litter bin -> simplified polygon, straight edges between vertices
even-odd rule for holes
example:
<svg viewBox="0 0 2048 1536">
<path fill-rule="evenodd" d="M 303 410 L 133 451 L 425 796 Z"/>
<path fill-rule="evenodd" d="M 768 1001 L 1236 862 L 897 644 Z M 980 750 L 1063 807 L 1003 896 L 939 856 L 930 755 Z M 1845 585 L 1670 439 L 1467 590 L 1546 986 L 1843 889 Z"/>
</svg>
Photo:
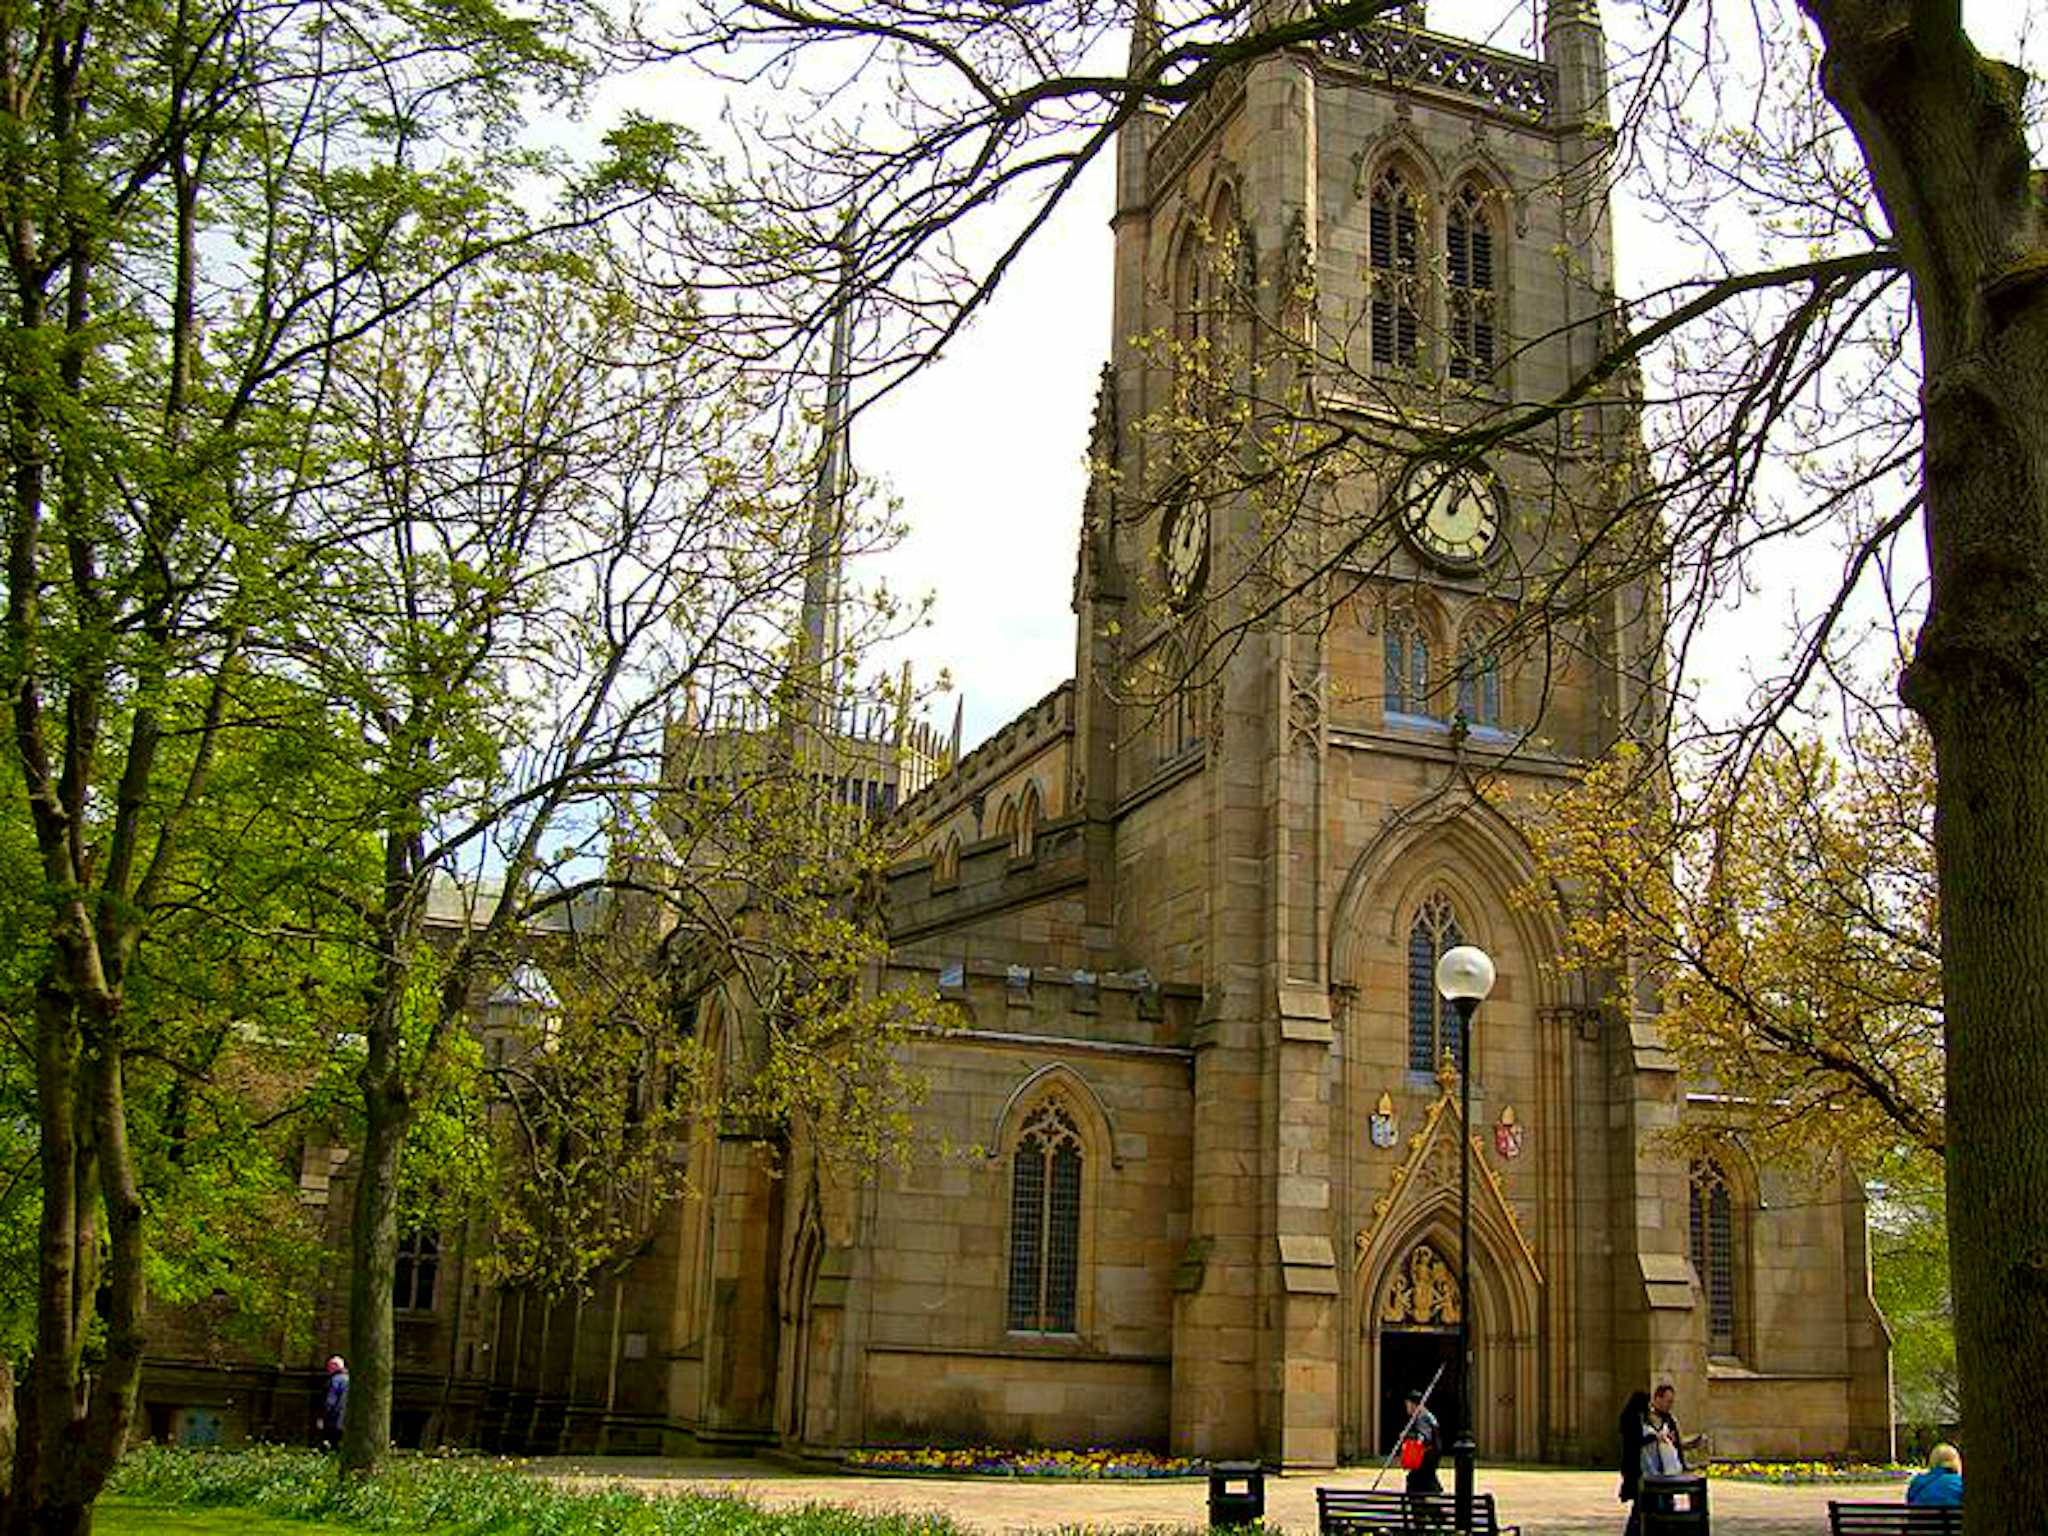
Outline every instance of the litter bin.
<svg viewBox="0 0 2048 1536">
<path fill-rule="evenodd" d="M 1641 1480 L 1638 1507 L 1641 1513 L 1640 1536 L 1706 1536 L 1710 1531 L 1707 1482 L 1705 1475 L 1645 1475 Z"/>
<path fill-rule="evenodd" d="M 1218 1462 L 1211 1464 L 1209 1472 L 1209 1524 L 1212 1529 L 1248 1525 L 1261 1521 L 1264 1513 L 1263 1469 L 1257 1462 Z"/>
</svg>

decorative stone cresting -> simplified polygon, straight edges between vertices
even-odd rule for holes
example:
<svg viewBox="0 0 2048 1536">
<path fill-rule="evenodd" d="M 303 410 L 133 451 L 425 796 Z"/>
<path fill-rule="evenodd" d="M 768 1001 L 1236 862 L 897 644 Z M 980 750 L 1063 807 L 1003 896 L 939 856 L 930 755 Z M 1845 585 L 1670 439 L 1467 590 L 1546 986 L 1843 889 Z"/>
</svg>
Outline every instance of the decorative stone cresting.
<svg viewBox="0 0 2048 1536">
<path fill-rule="evenodd" d="M 1320 39 L 1318 46 L 1328 57 L 1381 74 L 1395 85 L 1428 87 L 1473 99 L 1507 115 L 1539 122 L 1547 116 L 1556 93 L 1555 71 L 1540 63 L 1425 32 L 1395 27 L 1370 26 Z"/>
<path fill-rule="evenodd" d="M 1219 73 L 1209 90 L 1175 117 L 1151 149 L 1148 166 L 1150 190 L 1155 194 L 1181 172 L 1214 127 L 1236 109 L 1243 99 L 1246 73 L 1243 65 L 1233 65 Z"/>
</svg>

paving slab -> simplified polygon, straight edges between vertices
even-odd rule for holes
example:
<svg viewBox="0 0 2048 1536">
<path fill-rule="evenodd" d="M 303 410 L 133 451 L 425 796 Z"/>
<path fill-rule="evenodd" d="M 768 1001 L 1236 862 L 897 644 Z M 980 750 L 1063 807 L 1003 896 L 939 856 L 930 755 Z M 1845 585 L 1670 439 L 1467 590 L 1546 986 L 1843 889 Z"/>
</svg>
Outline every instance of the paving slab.
<svg viewBox="0 0 2048 1536">
<path fill-rule="evenodd" d="M 621 1483 L 649 1493 L 688 1491 L 737 1494 L 775 1510 L 822 1503 L 868 1511 L 912 1511 L 944 1514 L 963 1527 L 992 1535 L 1066 1528 L 1125 1529 L 1141 1527 L 1198 1528 L 1206 1525 L 1206 1483 L 1197 1480 L 1053 1481 L 881 1477 L 800 1471 L 761 1461 L 634 1458 L 546 1458 L 532 1464 L 535 1471 L 567 1481 Z M 1620 1536 L 1627 1511 L 1617 1500 L 1614 1473 L 1548 1469 L 1482 1469 L 1478 1486 L 1494 1493 L 1504 1521 L 1520 1524 L 1525 1536 Z M 1716 1480 L 1709 1484 L 1711 1527 L 1716 1536 L 1825 1536 L 1830 1498 L 1901 1501 L 1901 1483 L 1776 1486 Z M 1371 1487 L 1376 1469 L 1350 1468 L 1329 1472 L 1267 1476 L 1266 1523 L 1294 1533 L 1315 1531 L 1317 1486 Z"/>
</svg>

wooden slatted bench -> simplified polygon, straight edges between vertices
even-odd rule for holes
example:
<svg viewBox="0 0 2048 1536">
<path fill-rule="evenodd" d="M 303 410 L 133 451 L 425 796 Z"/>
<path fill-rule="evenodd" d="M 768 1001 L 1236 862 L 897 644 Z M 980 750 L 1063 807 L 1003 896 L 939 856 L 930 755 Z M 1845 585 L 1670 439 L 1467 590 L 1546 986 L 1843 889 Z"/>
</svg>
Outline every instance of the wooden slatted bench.
<svg viewBox="0 0 2048 1536">
<path fill-rule="evenodd" d="M 1962 1531 L 1962 1512 L 1959 1507 L 1910 1506 L 1899 1503 L 1848 1502 L 1830 1500 L 1828 1505 L 1831 1536 L 1959 1536 Z"/>
<path fill-rule="evenodd" d="M 1414 1536 L 1414 1532 L 1454 1532 L 1456 1503 L 1454 1493 L 1409 1494 L 1400 1490 L 1317 1488 L 1320 1536 Z M 1519 1536 L 1519 1526 L 1500 1527 L 1492 1494 L 1475 1492 L 1472 1501 L 1472 1531 L 1487 1536 Z"/>
</svg>

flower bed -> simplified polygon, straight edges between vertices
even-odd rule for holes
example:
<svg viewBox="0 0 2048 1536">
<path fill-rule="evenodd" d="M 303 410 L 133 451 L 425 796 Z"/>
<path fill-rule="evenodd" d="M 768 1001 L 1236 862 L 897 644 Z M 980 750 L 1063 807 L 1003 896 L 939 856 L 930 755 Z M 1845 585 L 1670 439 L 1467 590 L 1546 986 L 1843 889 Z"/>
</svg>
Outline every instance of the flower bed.
<svg viewBox="0 0 2048 1536">
<path fill-rule="evenodd" d="M 1165 1458 L 1144 1450 L 1101 1448 L 1085 1450 L 922 1447 L 865 1449 L 849 1452 L 843 1459 L 848 1470 L 899 1475 L 1006 1477 L 1062 1479 L 1152 1479 L 1202 1476 L 1207 1472 L 1205 1464 L 1184 1458 Z"/>
<path fill-rule="evenodd" d="M 1804 1461 L 1784 1462 L 1741 1461 L 1712 1463 L 1706 1468 L 1709 1476 L 1731 1480 L 1780 1484 L 1901 1481 L 1911 1476 L 1915 1468 L 1899 1464 L 1881 1465 L 1851 1462 Z"/>
</svg>

